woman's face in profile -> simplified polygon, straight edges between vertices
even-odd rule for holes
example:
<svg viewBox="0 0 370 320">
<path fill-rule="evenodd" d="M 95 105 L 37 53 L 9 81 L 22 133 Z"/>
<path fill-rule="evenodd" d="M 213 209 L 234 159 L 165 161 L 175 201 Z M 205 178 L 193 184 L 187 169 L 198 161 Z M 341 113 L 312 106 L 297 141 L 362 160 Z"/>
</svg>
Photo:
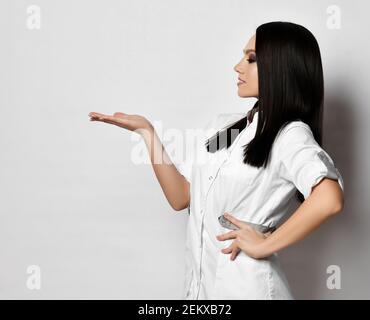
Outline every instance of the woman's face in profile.
<svg viewBox="0 0 370 320">
<path fill-rule="evenodd" d="M 237 87 L 238 85 L 238 95 L 241 97 L 254 97 L 258 98 L 258 72 L 256 59 L 255 44 L 255 34 L 250 39 L 246 45 L 243 50 L 243 56 L 239 63 L 233 68 L 238 74 Z"/>
</svg>

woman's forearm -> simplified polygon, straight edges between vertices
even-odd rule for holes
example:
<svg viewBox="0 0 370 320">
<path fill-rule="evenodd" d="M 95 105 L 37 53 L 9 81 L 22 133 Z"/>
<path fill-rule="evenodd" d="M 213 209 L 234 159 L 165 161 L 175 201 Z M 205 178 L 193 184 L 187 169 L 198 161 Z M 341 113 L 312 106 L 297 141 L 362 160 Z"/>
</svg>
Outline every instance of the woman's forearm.
<svg viewBox="0 0 370 320">
<path fill-rule="evenodd" d="M 256 255 L 262 258 L 270 255 L 299 241 L 306 237 L 310 234 L 330 217 L 341 211 L 344 205 L 343 193 L 342 192 L 338 182 L 330 179 L 324 178 L 319 184 L 315 186 L 311 194 L 298 208 L 287 221 L 286 221 L 274 232 L 262 242 L 258 246 Z"/>
<path fill-rule="evenodd" d="M 177 211 L 185 208 L 188 206 L 190 198 L 190 187 L 189 183 L 179 172 L 169 157 L 153 126 L 150 126 L 148 129 L 142 130 L 141 136 L 143 137 L 148 150 L 153 168 L 160 185 L 168 201 L 172 208 Z"/>
</svg>

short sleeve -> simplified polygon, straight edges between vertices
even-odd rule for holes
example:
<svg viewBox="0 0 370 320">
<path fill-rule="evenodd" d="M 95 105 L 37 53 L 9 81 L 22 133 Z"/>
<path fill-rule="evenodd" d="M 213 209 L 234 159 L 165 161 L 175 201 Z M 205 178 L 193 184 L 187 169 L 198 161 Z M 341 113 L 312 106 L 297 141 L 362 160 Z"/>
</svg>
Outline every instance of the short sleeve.
<svg viewBox="0 0 370 320">
<path fill-rule="evenodd" d="M 302 122 L 286 126 L 280 134 L 278 141 L 278 160 L 281 165 L 279 167 L 281 170 L 280 175 L 285 179 L 292 182 L 303 195 L 306 200 L 311 193 L 313 187 L 317 184 L 325 177 L 337 180 L 343 192 L 344 190 L 344 184 L 343 179 L 339 171 L 336 167 L 333 160 L 327 152 L 317 143 L 309 126 Z"/>
</svg>

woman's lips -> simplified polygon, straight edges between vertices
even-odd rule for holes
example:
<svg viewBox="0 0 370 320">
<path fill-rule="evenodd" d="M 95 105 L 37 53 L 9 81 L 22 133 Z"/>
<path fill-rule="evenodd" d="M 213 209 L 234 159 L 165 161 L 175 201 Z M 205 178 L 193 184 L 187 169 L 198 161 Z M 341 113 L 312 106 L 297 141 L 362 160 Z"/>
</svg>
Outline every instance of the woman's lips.
<svg viewBox="0 0 370 320">
<path fill-rule="evenodd" d="M 238 78 L 239 81 L 237 83 L 238 86 L 242 84 L 245 84 L 246 82 L 240 78 Z"/>
</svg>

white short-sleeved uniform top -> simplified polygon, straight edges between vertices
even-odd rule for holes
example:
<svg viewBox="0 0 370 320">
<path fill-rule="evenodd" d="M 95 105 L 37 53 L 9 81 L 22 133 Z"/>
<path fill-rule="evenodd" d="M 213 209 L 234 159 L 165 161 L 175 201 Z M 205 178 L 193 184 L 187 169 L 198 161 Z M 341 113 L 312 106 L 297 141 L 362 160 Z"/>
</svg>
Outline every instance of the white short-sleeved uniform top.
<svg viewBox="0 0 370 320">
<path fill-rule="evenodd" d="M 310 127 L 302 121 L 293 121 L 280 130 L 272 147 L 269 165 L 265 168 L 257 168 L 243 163 L 243 146 L 253 139 L 256 131 L 258 116 L 256 111 L 252 121 L 240 133 L 228 149 L 224 148 L 213 153 L 206 152 L 205 141 L 222 128 L 245 117 L 245 113 L 218 114 L 204 128 L 204 137 L 195 143 L 193 148 L 187 151 L 186 160 L 176 164 L 179 171 L 190 183 L 190 200 L 185 251 L 186 270 L 184 292 L 184 299 L 293 299 L 287 279 L 281 269 L 277 252 L 264 259 L 255 259 L 250 257 L 241 250 L 234 261 L 230 261 L 230 254 L 221 253 L 221 249 L 229 246 L 233 240 L 217 241 L 216 236 L 230 231 L 219 224 L 218 217 L 227 212 L 239 219 L 269 227 L 275 227 L 280 219 L 289 212 L 290 205 L 297 189 L 304 195 L 305 199 L 310 195 L 312 187 L 326 177 L 338 180 L 343 191 L 343 180 L 332 159 L 315 140 Z"/>
</svg>

